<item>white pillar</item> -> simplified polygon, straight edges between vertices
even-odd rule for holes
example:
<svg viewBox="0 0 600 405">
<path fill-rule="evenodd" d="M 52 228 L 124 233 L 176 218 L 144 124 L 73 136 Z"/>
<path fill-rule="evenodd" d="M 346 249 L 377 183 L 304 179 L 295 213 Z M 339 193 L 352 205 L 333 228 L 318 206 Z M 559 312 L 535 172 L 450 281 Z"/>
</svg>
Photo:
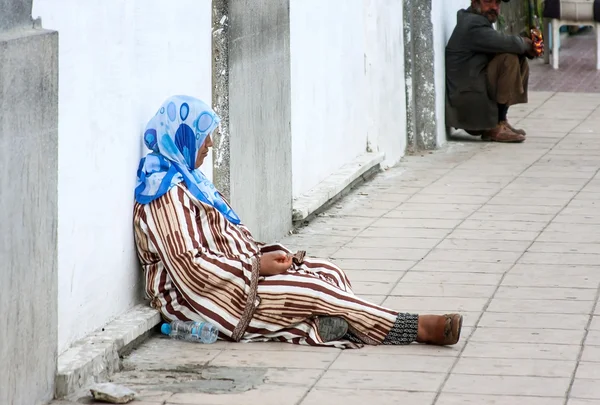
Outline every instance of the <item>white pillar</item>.
<svg viewBox="0 0 600 405">
<path fill-rule="evenodd" d="M 559 51 L 560 43 L 559 45 L 560 39 L 560 26 L 561 28 L 560 20 L 554 19 L 552 21 L 552 32 L 553 30 L 552 39 L 553 44 L 552 49 L 552 58 L 553 62 L 552 64 L 554 69 L 559 69 Z"/>
<path fill-rule="evenodd" d="M 544 63 L 549 65 L 550 61 L 550 39 L 554 42 L 554 38 L 552 35 L 552 25 L 551 21 L 548 21 L 545 31 L 546 35 L 545 42 Z"/>
<path fill-rule="evenodd" d="M 595 26 L 596 35 L 596 39 L 597 45 L 596 43 L 597 63 L 597 70 L 600 70 L 600 22 L 597 22 Z"/>
</svg>

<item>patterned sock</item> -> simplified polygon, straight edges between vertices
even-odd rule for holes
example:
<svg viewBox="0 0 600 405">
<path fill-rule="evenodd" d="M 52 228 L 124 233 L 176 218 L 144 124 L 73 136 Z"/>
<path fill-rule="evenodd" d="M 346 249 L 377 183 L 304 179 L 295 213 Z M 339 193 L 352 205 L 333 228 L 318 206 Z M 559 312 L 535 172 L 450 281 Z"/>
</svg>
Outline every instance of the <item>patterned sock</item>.
<svg viewBox="0 0 600 405">
<path fill-rule="evenodd" d="M 407 345 L 416 341 L 418 328 L 418 315 L 416 314 L 401 313 L 398 316 L 394 325 L 382 343 L 384 345 Z"/>
</svg>

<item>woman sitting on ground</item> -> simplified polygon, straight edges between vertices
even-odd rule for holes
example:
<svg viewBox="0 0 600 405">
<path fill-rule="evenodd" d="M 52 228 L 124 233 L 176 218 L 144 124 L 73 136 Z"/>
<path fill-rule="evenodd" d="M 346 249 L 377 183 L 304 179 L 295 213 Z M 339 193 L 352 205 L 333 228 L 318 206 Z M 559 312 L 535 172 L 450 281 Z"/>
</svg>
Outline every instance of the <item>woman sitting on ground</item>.
<svg viewBox="0 0 600 405">
<path fill-rule="evenodd" d="M 407 314 L 373 304 L 356 296 L 345 273 L 335 265 L 324 260 L 295 256 L 282 245 L 265 245 L 256 241 L 226 201 L 199 169 L 212 146 L 211 134 L 218 126 L 220 119 L 210 107 L 201 101 L 187 96 L 176 96 L 167 100 L 149 123 L 144 134 L 145 145 L 152 151 L 139 163 L 138 182 L 135 192 L 134 225 L 137 249 L 145 274 L 146 295 L 167 320 L 196 320 L 209 322 L 218 327 L 220 339 L 243 342 L 278 341 L 297 344 L 343 348 L 357 348 L 363 345 L 401 345 L 416 342 L 440 345 L 452 345 L 458 342 L 462 325 L 462 316 L 455 314 L 442 316 Z"/>
</svg>

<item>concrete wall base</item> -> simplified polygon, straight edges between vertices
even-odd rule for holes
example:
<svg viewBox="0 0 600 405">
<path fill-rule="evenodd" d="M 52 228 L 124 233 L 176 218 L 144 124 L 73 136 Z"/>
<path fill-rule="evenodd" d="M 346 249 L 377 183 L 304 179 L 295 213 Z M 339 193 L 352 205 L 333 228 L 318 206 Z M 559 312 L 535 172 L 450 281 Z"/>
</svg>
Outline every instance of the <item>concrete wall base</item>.
<svg viewBox="0 0 600 405">
<path fill-rule="evenodd" d="M 381 163 L 384 159 L 384 153 L 367 153 L 358 157 L 329 176 L 315 187 L 305 194 L 295 199 L 293 203 L 293 217 L 294 225 L 300 225 L 306 221 L 310 220 L 314 215 L 326 209 L 350 190 L 363 182 L 370 177 L 379 172 Z"/>
<path fill-rule="evenodd" d="M 159 312 L 142 303 L 96 332 L 76 342 L 65 352 L 59 356 L 55 393 L 56 398 L 64 398 L 73 394 L 77 398 L 82 390 L 87 392 L 93 383 L 106 381 L 110 375 L 120 370 L 121 366 L 120 357 L 141 343 L 162 320 Z"/>
<path fill-rule="evenodd" d="M 49 401 L 53 397 L 57 354 L 57 224 L 58 128 L 58 36 L 56 32 L 23 28 L 0 33 L 0 281 L 3 291 L 0 295 L 0 313 L 3 319 L 0 335 L 0 404 L 37 404 Z"/>
</svg>

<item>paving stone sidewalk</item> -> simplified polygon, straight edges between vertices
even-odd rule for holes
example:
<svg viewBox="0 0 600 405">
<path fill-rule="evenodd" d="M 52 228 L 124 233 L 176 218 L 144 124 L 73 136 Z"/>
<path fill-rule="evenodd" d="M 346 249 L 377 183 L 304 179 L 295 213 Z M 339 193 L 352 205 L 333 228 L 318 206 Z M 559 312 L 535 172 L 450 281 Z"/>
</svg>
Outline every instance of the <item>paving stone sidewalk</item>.
<svg viewBox="0 0 600 405">
<path fill-rule="evenodd" d="M 591 27 L 576 35 L 562 36 L 559 60 L 559 70 L 554 70 L 551 64 L 544 64 L 544 57 L 530 61 L 531 72 L 529 85 L 529 89 L 533 91 L 546 91 L 600 93 L 600 70 L 596 70 L 596 37 Z"/>
<path fill-rule="evenodd" d="M 358 294 L 395 309 L 423 313 L 462 312 L 466 321 L 461 344 L 448 349 L 414 344 L 408 347 L 374 347 L 344 351 L 279 344 L 235 344 L 193 345 L 154 337 L 124 360 L 125 371 L 114 380 L 143 391 L 139 404 L 160 404 L 361 405 L 369 403 L 380 405 L 600 405 L 600 308 L 598 304 L 600 268 L 600 94 L 533 93 L 529 105 L 511 109 L 512 122 L 528 130 L 528 141 L 519 145 L 488 144 L 465 136 L 435 153 L 406 157 L 400 165 L 379 175 L 296 234 L 282 240 L 292 248 L 305 248 L 313 255 L 329 257 L 347 271 Z M 200 379 L 197 372 L 206 366 Z"/>
</svg>

